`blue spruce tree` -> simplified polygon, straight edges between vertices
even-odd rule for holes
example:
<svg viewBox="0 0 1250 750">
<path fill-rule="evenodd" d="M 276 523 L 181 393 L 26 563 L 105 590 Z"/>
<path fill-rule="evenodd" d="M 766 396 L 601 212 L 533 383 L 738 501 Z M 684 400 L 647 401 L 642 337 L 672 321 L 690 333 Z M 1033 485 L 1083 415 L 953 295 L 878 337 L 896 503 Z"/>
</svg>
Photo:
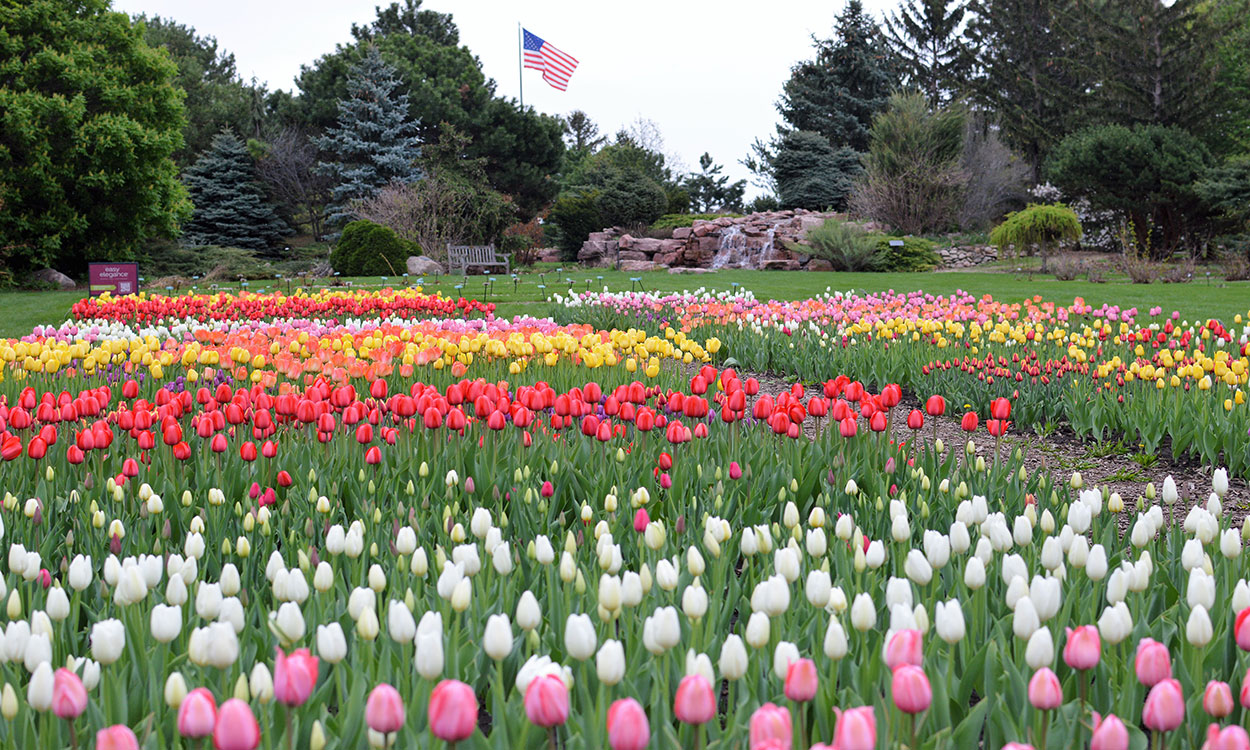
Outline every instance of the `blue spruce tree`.
<svg viewBox="0 0 1250 750">
<path fill-rule="evenodd" d="M 408 119 L 408 97 L 395 91 L 402 84 L 394 69 L 382 59 L 376 47 L 371 46 L 360 63 L 353 67 L 348 83 L 348 97 L 338 102 L 338 126 L 330 129 L 315 144 L 333 157 L 332 161 L 319 162 L 317 170 L 334 180 L 327 224 L 338 229 L 353 218 L 352 207 L 355 202 L 371 197 L 390 182 L 412 182 L 422 177 L 414 162 L 419 154 L 419 140 L 415 134 L 416 124 Z"/>
<path fill-rule="evenodd" d="M 209 147 L 186 172 L 183 181 L 188 190 L 194 209 L 191 221 L 186 225 L 181 241 L 187 246 L 206 246 L 211 245 L 266 250 L 291 231 L 277 215 L 258 182 L 253 159 L 244 143 L 230 131 L 223 131 L 213 138 Z"/>
</svg>

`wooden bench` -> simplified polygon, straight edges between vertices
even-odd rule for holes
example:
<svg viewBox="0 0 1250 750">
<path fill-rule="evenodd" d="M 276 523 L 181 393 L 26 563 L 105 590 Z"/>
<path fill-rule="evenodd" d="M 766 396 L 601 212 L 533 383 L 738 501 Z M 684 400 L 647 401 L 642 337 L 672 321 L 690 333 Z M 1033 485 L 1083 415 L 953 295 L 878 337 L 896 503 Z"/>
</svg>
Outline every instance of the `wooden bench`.
<svg viewBox="0 0 1250 750">
<path fill-rule="evenodd" d="M 460 246 L 448 244 L 448 270 L 454 272 L 458 267 L 462 275 L 467 275 L 467 271 L 470 266 L 483 267 L 502 267 L 505 274 L 510 273 L 510 253 L 497 253 L 494 245 L 478 246 Z"/>
</svg>

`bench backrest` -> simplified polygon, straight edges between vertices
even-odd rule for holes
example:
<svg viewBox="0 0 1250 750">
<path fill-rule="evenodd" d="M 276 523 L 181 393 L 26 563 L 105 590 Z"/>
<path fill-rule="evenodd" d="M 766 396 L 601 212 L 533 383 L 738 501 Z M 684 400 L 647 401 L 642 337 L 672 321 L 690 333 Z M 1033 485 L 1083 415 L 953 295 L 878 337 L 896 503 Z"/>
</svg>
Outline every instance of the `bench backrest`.
<svg viewBox="0 0 1250 750">
<path fill-rule="evenodd" d="M 448 256 L 450 261 L 466 261 L 470 264 L 481 263 L 493 263 L 497 262 L 494 244 L 483 246 L 457 246 L 448 244 Z"/>
</svg>

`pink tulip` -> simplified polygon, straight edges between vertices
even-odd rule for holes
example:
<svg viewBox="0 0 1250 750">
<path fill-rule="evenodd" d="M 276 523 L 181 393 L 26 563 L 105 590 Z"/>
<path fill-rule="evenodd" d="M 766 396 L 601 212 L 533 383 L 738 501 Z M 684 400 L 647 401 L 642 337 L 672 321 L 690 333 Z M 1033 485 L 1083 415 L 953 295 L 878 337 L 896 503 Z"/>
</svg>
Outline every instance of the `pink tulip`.
<svg viewBox="0 0 1250 750">
<path fill-rule="evenodd" d="M 139 750 L 138 738 L 131 729 L 123 725 L 114 725 L 104 729 L 99 730 L 96 735 L 96 750 Z"/>
<path fill-rule="evenodd" d="M 319 667 L 319 658 L 310 654 L 309 649 L 297 649 L 288 656 L 284 654 L 280 648 L 275 647 L 276 655 L 275 667 L 273 676 L 275 700 L 288 706 L 298 706 L 303 704 L 311 694 L 317 682 Z"/>
<path fill-rule="evenodd" d="M 430 731 L 436 737 L 450 743 L 458 742 L 471 736 L 477 724 L 478 712 L 477 699 L 471 687 L 464 683 L 456 680 L 443 680 L 435 687 L 430 696 L 428 708 Z"/>
<path fill-rule="evenodd" d="M 614 701 L 609 708 L 606 723 L 608 735 L 608 744 L 612 750 L 642 750 L 647 747 L 650 737 L 649 721 L 641 704 L 632 697 Z"/>
<path fill-rule="evenodd" d="M 1095 626 L 1085 625 L 1075 629 L 1067 628 L 1066 633 L 1067 637 L 1063 655 L 1065 664 L 1074 670 L 1089 670 L 1099 663 L 1101 655 L 1101 644 L 1099 632 Z"/>
<path fill-rule="evenodd" d="M 216 750 L 254 750 L 260 743 L 260 727 L 249 705 L 243 701 L 236 698 L 231 698 L 223 703 L 217 714 L 217 720 L 213 734 L 213 740 Z"/>
<path fill-rule="evenodd" d="M 1203 750 L 1250 750 L 1250 738 L 1245 729 L 1238 726 L 1231 726 L 1221 729 L 1217 724 L 1209 724 L 1207 732 L 1207 739 L 1203 746 Z"/>
<path fill-rule="evenodd" d="M 201 738 L 209 736 L 213 733 L 216 724 L 217 712 L 216 702 L 211 692 L 201 686 L 189 692 L 180 704 L 177 717 L 177 726 L 179 734 L 185 738 Z"/>
<path fill-rule="evenodd" d="M 524 707 L 530 722 L 537 726 L 547 728 L 564 724 L 568 718 L 570 709 L 568 688 L 560 677 L 552 674 L 543 674 L 531 681 L 524 695 Z"/>
<path fill-rule="evenodd" d="M 1170 655 L 1166 646 L 1149 638 L 1144 638 L 1138 643 L 1135 662 L 1135 668 L 1138 679 L 1144 686 L 1151 687 L 1171 677 L 1171 670 Z"/>
<path fill-rule="evenodd" d="M 1033 746 L 1027 743 L 1009 742 L 1002 746 L 1001 750 L 1034 750 Z"/>
<path fill-rule="evenodd" d="M 1038 710 L 1052 710 L 1059 707 L 1063 701 L 1063 693 L 1058 678 L 1052 670 L 1046 667 L 1042 667 L 1035 672 L 1028 685 L 1028 698 L 1031 705 Z"/>
<path fill-rule="evenodd" d="M 1090 746 L 1090 750 L 1128 750 L 1129 744 L 1129 737 L 1126 727 L 1117 716 L 1110 714 L 1104 717 L 1095 712 L 1093 716 L 1094 721 L 1093 730 Z"/>
<path fill-rule="evenodd" d="M 87 692 L 79 676 L 72 671 L 64 668 L 58 668 L 54 675 L 52 706 L 53 713 L 61 719 L 73 720 L 83 713 L 86 708 L 88 700 Z"/>
<path fill-rule="evenodd" d="M 894 670 L 892 680 L 892 693 L 896 706 L 905 713 L 916 714 L 923 712 L 930 706 L 932 699 L 932 690 L 927 676 L 920 667 L 909 664 L 905 664 Z"/>
<path fill-rule="evenodd" d="M 792 723 L 790 713 L 787 708 L 778 706 L 770 702 L 763 705 L 754 712 L 750 720 L 750 750 L 756 750 L 773 745 L 777 745 L 787 750 L 792 746 Z"/>
<path fill-rule="evenodd" d="M 1203 703 L 1204 710 L 1211 716 L 1217 719 L 1222 719 L 1230 714 L 1235 706 L 1229 685 L 1225 682 L 1212 680 L 1208 682 L 1204 692 Z"/>
<path fill-rule="evenodd" d="M 365 710 L 365 717 L 367 726 L 376 732 L 385 735 L 398 731 L 405 724 L 405 710 L 404 703 L 398 691 L 392 686 L 386 683 L 380 683 L 370 693 L 367 699 Z"/>
<path fill-rule="evenodd" d="M 1250 669 L 1248 669 L 1241 685 L 1239 696 L 1241 706 L 1244 708 L 1250 709 Z"/>
<path fill-rule="evenodd" d="M 684 677 L 679 684 L 674 701 L 674 713 L 677 719 L 687 724 L 700 725 L 711 720 L 715 714 L 715 698 L 710 684 L 704 676 L 696 674 Z"/>
<path fill-rule="evenodd" d="M 1176 679 L 1169 678 L 1156 683 L 1149 692 L 1142 712 L 1143 724 L 1149 729 L 1162 732 L 1172 731 L 1179 727 L 1184 719 L 1185 705 L 1180 683 Z"/>
<path fill-rule="evenodd" d="M 635 515 L 634 520 L 633 527 L 636 532 L 641 533 L 645 532 L 650 520 L 649 515 L 645 508 L 639 508 Z"/>
<path fill-rule="evenodd" d="M 837 750 L 874 750 L 877 742 L 875 715 L 873 706 L 862 706 L 838 712 L 835 728 L 833 746 Z"/>
<path fill-rule="evenodd" d="M 784 693 L 788 699 L 798 702 L 804 702 L 812 700 L 817 692 L 818 684 L 818 677 L 815 663 L 811 659 L 801 658 L 790 663 L 784 685 Z"/>
<path fill-rule="evenodd" d="M 1234 629 L 1235 641 L 1240 649 L 1250 651 L 1250 606 L 1239 612 L 1235 619 Z"/>
<path fill-rule="evenodd" d="M 893 670 L 902 665 L 913 665 L 918 667 L 922 665 L 922 635 L 919 630 L 911 629 L 906 629 L 895 632 L 887 643 L 885 651 L 885 661 L 888 668 Z"/>
</svg>

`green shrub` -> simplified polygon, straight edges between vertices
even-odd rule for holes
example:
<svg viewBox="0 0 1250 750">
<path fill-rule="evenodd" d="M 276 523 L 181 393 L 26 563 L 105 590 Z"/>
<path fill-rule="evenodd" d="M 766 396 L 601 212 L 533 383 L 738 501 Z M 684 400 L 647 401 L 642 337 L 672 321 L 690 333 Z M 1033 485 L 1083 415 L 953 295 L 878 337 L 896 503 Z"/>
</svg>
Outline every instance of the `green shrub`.
<svg viewBox="0 0 1250 750">
<path fill-rule="evenodd" d="M 332 252 L 330 260 L 333 268 L 343 276 L 398 276 L 406 271 L 407 257 L 422 254 L 421 248 L 417 243 L 401 239 L 391 228 L 363 220 L 350 222 L 344 227 L 338 243 Z"/>
<path fill-rule="evenodd" d="M 592 189 L 559 196 L 548 215 L 547 221 L 559 231 L 556 246 L 560 248 L 565 260 L 575 260 L 578 252 L 590 233 L 600 231 L 605 227 L 604 220 L 599 204 L 600 191 Z"/>
<path fill-rule="evenodd" d="M 827 260 L 832 264 L 835 271 L 875 271 L 880 267 L 882 259 L 878 236 L 870 234 L 855 226 L 834 219 L 830 219 L 807 233 L 807 241 L 811 246 L 812 255 Z"/>
<path fill-rule="evenodd" d="M 941 257 L 934 249 L 934 243 L 924 238 L 909 236 L 903 238 L 883 236 L 877 241 L 881 260 L 880 270 L 888 272 L 920 272 L 931 271 L 941 265 Z M 904 244 L 899 247 L 890 246 L 890 242 L 901 238 Z"/>
<path fill-rule="evenodd" d="M 142 246 L 137 252 L 137 259 L 143 276 L 149 280 L 167 277 L 202 278 L 209 280 L 236 280 L 241 277 L 248 279 L 272 278 L 276 270 L 271 264 L 261 260 L 253 250 L 241 248 L 212 246 L 186 247 L 172 240 L 162 239 L 153 239 Z"/>
<path fill-rule="evenodd" d="M 726 213 L 705 213 L 701 214 L 665 214 L 651 224 L 650 229 L 654 231 L 672 230 L 676 228 L 691 227 L 696 220 L 712 220 L 722 217 L 740 217 L 742 214 Z"/>
<path fill-rule="evenodd" d="M 1035 250 L 1040 250 L 1043 272 L 1047 271 L 1047 259 L 1053 246 L 1065 241 L 1077 241 L 1082 233 L 1082 227 L 1075 213 L 1067 206 L 1061 203 L 1051 204 L 1031 204 L 1021 211 L 1009 213 L 1004 221 L 990 233 L 990 242 L 998 248 L 1003 255 L 1012 250 L 1016 255 L 1025 254 L 1032 256 Z"/>
</svg>

